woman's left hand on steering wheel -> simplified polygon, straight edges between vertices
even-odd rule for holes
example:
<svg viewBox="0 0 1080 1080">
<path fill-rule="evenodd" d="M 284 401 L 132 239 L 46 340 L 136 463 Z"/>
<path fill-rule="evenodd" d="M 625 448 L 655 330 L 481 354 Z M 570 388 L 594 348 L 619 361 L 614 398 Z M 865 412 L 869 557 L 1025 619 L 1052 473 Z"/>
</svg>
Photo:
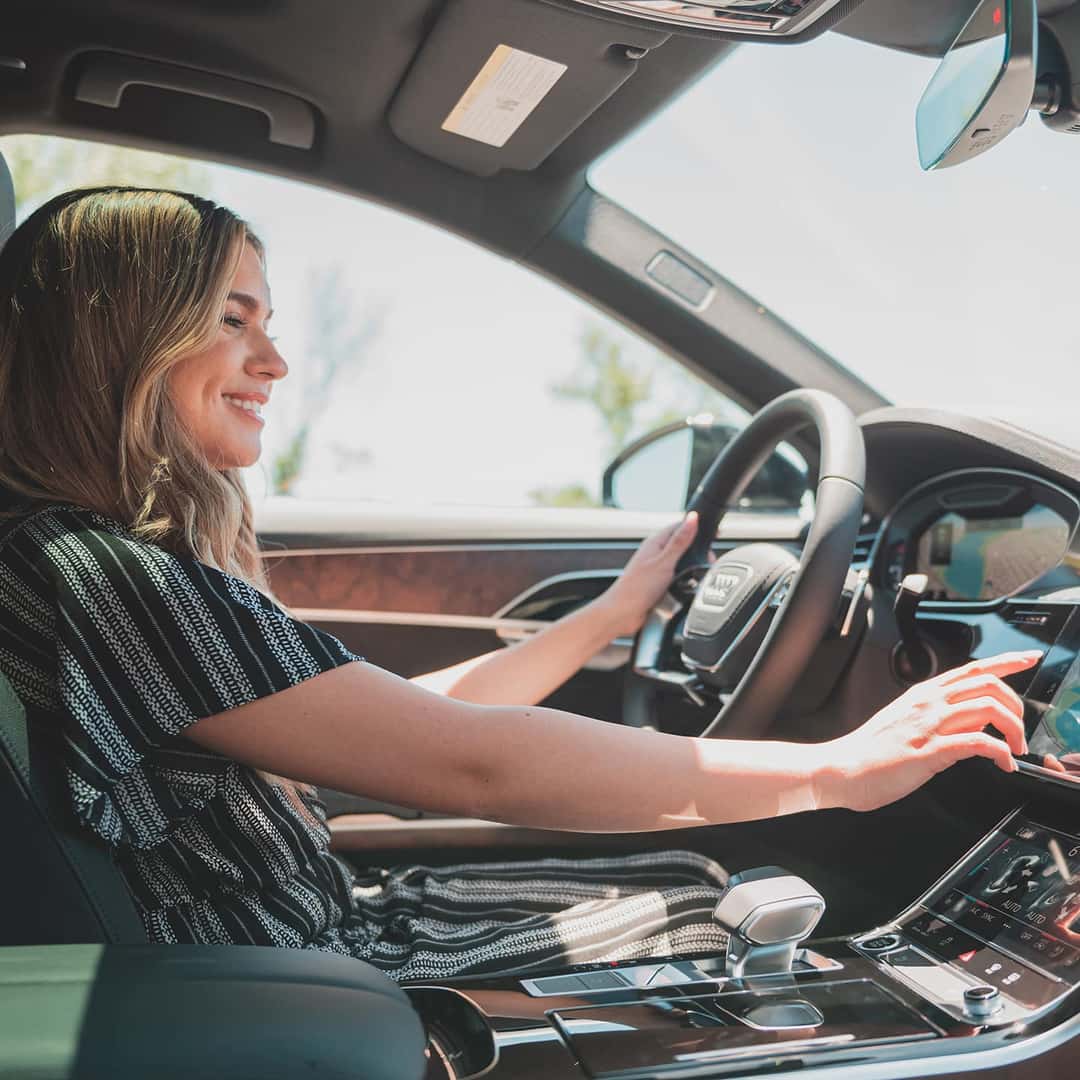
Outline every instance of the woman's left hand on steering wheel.
<svg viewBox="0 0 1080 1080">
<path fill-rule="evenodd" d="M 693 541 L 698 527 L 698 514 L 692 511 L 681 520 L 648 537 L 635 552 L 617 580 L 604 594 L 602 599 L 613 613 L 618 636 L 633 636 L 640 628 L 648 615 L 662 599 L 674 576 L 677 562 Z"/>
</svg>

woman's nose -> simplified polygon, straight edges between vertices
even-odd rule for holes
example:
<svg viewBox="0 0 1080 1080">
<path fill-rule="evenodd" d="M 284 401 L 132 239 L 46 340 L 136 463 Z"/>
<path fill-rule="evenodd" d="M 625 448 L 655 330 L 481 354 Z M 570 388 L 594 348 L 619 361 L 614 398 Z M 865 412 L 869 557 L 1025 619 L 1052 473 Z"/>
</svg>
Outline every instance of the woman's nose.
<svg viewBox="0 0 1080 1080">
<path fill-rule="evenodd" d="M 288 374 L 289 368 L 287 363 L 281 355 L 273 341 L 268 337 L 264 336 L 261 346 L 249 360 L 249 364 L 254 372 L 276 380 L 283 378 Z"/>
</svg>

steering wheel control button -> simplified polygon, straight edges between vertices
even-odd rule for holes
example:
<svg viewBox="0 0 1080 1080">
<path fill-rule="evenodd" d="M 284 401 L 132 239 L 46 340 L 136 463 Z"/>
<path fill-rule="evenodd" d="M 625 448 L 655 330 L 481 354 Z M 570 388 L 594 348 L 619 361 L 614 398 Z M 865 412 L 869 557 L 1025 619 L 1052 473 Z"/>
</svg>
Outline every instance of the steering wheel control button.
<svg viewBox="0 0 1080 1080">
<path fill-rule="evenodd" d="M 986 984 L 982 984 L 966 988 L 963 994 L 963 1004 L 965 1013 L 973 1019 L 985 1019 L 990 1017 L 1002 1007 L 1001 994 L 997 987 Z"/>
<path fill-rule="evenodd" d="M 901 944 L 901 939 L 896 933 L 887 933 L 860 941 L 859 947 L 868 952 L 877 953 L 883 953 L 898 948 Z"/>
</svg>

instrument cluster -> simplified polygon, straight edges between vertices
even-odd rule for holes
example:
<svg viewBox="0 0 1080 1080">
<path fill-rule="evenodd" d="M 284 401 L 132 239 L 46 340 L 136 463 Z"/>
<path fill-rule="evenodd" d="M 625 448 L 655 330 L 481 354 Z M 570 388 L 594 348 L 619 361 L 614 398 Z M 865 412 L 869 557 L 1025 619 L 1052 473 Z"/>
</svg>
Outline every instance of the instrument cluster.
<svg viewBox="0 0 1080 1080">
<path fill-rule="evenodd" d="M 1018 471 L 995 469 L 971 469 L 940 476 L 910 491 L 885 520 L 876 548 L 875 575 L 878 584 L 896 590 L 907 573 L 924 574 L 928 580 L 924 599 L 931 604 L 992 604 L 1022 592 L 1034 598 L 1076 588 L 1080 600 L 1080 550 L 1074 551 L 1080 505 L 1071 493 L 1036 477 Z"/>
</svg>

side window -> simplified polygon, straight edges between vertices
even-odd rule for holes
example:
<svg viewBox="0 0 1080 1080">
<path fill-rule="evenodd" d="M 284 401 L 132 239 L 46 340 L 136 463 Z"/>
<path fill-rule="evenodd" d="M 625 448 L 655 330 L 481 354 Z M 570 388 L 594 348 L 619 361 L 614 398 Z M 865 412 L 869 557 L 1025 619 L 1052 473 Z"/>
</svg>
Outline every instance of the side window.
<svg viewBox="0 0 1080 1080">
<path fill-rule="evenodd" d="M 647 497 L 637 482 L 639 505 L 616 498 L 618 486 L 604 485 L 605 467 L 649 432 L 699 414 L 709 414 L 720 442 L 745 423 L 745 412 L 685 368 L 558 286 L 465 240 L 373 204 L 245 171 L 124 149 L 36 136 L 0 138 L 0 148 L 13 167 L 22 215 L 58 190 L 108 182 L 194 190 L 231 207 L 249 222 L 265 244 L 279 348 L 290 365 L 290 376 L 275 388 L 266 416 L 262 459 L 248 477 L 253 495 L 501 506 L 603 506 L 675 510 L 685 497 L 686 473 L 654 476 Z M 776 508 L 772 488 L 750 502 Z M 702 459 L 704 442 L 686 450 L 687 461 Z M 670 446 L 660 458 L 676 460 L 681 451 Z"/>
</svg>

